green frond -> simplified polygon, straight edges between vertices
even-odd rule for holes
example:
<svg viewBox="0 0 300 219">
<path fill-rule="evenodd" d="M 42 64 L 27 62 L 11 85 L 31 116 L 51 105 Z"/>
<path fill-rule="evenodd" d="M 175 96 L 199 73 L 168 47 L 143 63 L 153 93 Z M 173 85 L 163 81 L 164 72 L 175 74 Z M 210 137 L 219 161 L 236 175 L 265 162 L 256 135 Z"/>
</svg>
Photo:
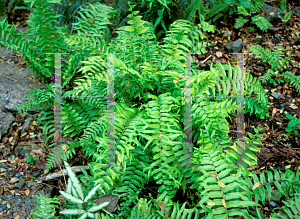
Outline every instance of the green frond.
<svg viewBox="0 0 300 219">
<path fill-rule="evenodd" d="M 272 213 L 270 219 L 276 219 L 280 218 L 284 219 L 293 218 L 300 218 L 300 196 L 299 194 L 295 196 L 295 198 L 290 199 L 287 201 L 283 201 L 284 205 L 285 206 L 279 209 L 282 210 L 285 212 L 283 213 Z"/>
<path fill-rule="evenodd" d="M 250 14 L 244 7 L 240 6 L 238 6 L 237 10 L 238 8 L 238 13 L 239 15 L 250 16 Z"/>
<path fill-rule="evenodd" d="M 255 202 L 261 201 L 264 205 L 265 203 L 266 196 L 268 196 L 268 199 L 271 200 L 271 196 L 274 195 L 272 188 L 273 184 L 278 191 L 278 197 L 282 196 L 289 199 L 291 192 L 295 192 L 299 191 L 300 182 L 299 179 L 299 168 L 296 174 L 292 171 L 286 168 L 286 172 L 279 171 L 275 170 L 277 169 L 267 170 L 262 171 L 260 175 L 260 180 L 255 174 L 251 174 L 251 176 L 245 177 L 245 181 L 247 185 L 253 192 L 255 198 Z"/>
<path fill-rule="evenodd" d="M 130 162 L 126 163 L 125 168 L 122 168 L 122 175 L 119 182 L 118 181 L 119 186 L 113 192 L 117 193 L 119 198 L 123 198 L 125 201 L 120 205 L 122 213 L 118 215 L 120 216 L 128 214 L 128 216 L 133 208 L 129 207 L 135 205 L 138 201 L 139 197 L 138 194 L 143 190 L 144 186 L 148 180 L 148 174 L 144 173 L 144 169 L 150 165 L 152 161 L 146 153 L 141 147 L 138 147 L 131 152 L 134 154 L 134 158 Z"/>
<path fill-rule="evenodd" d="M 237 18 L 235 24 L 234 23 L 234 28 L 238 29 L 244 26 L 244 24 L 248 22 L 250 20 L 242 17 L 238 17 L 240 18 Z"/>
<path fill-rule="evenodd" d="M 268 61 L 273 69 L 276 71 L 277 70 L 283 70 L 286 66 L 288 62 L 289 58 L 289 57 L 284 58 L 285 56 L 284 52 L 284 48 L 280 46 L 277 46 L 272 49 L 275 51 L 272 51 L 259 45 L 251 45 L 253 46 L 249 47 L 249 51 L 252 52 L 257 56 L 261 57 L 263 60 L 264 61 Z"/>
<path fill-rule="evenodd" d="M 252 17 L 252 23 L 256 25 L 259 29 L 265 32 L 267 32 L 268 29 L 273 26 L 270 22 L 263 17 L 262 17 L 259 15 Z"/>
<path fill-rule="evenodd" d="M 61 15 L 55 14 L 53 9 L 50 9 L 49 3 L 59 3 L 61 0 L 37 0 L 33 2 L 30 0 L 25 0 L 24 3 L 32 3 L 35 7 L 29 17 L 27 23 L 29 26 L 29 32 L 25 33 L 28 36 L 30 45 L 32 48 L 25 53 L 33 53 L 33 56 L 27 56 L 29 62 L 27 67 L 32 69 L 35 75 L 42 78 L 45 83 L 46 78 L 53 74 L 54 70 L 55 54 L 45 54 L 48 53 L 61 53 L 67 50 L 66 44 L 56 42 L 63 42 L 63 36 L 67 33 L 67 29 L 62 27 L 58 28 L 53 25 Z M 62 62 L 63 66 L 67 63 Z"/>
<path fill-rule="evenodd" d="M 293 87 L 294 85 L 296 90 L 299 94 L 300 92 L 300 76 L 297 76 L 293 73 L 289 71 L 284 72 L 281 76 L 283 76 L 285 80 L 286 79 Z"/>
<path fill-rule="evenodd" d="M 250 7 L 251 13 L 256 13 L 260 12 L 261 8 L 263 7 L 263 3 L 266 1 L 263 0 L 251 0 L 251 9 Z"/>
<path fill-rule="evenodd" d="M 191 188 L 197 188 L 202 198 L 199 204 L 208 213 L 208 217 L 215 218 L 227 218 L 230 216 L 241 215 L 245 218 L 251 218 L 248 213 L 247 209 L 240 209 L 243 208 L 257 206 L 261 206 L 245 196 L 251 194 L 247 188 L 245 182 L 239 180 L 236 175 L 232 175 L 235 171 L 229 167 L 230 162 L 222 154 L 219 150 L 212 149 L 210 150 L 200 150 L 195 157 L 195 161 L 201 165 L 196 168 L 200 173 L 193 175 L 192 180 L 197 181 Z M 244 192 L 241 191 L 242 188 Z"/>
<path fill-rule="evenodd" d="M 79 22 L 74 24 L 74 28 L 77 32 L 77 36 L 82 36 L 91 37 L 95 39 L 100 45 L 103 43 L 107 43 L 110 39 L 110 34 L 111 36 L 109 29 L 107 25 L 113 24 L 108 20 L 112 17 L 113 14 L 117 12 L 116 10 L 110 7 L 105 5 L 98 2 L 97 3 L 91 4 L 84 8 L 80 8 L 80 10 L 78 13 L 80 16 L 77 17 L 78 21 Z"/>
</svg>

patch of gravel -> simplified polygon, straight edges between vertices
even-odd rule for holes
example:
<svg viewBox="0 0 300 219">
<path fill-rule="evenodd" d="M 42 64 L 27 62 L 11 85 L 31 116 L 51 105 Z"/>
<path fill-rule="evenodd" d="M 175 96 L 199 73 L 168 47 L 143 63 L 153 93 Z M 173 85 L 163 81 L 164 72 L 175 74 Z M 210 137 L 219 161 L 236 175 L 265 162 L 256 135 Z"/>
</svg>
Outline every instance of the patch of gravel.
<svg viewBox="0 0 300 219">
<path fill-rule="evenodd" d="M 11 194 L 11 193 L 4 195 L 0 196 L 0 218 L 5 219 L 13 219 L 17 218 L 22 219 L 32 219 L 33 215 L 30 216 L 30 213 L 36 208 L 35 205 L 39 206 L 38 205 L 38 202 L 37 202 L 33 200 L 37 197 L 35 195 L 39 196 L 43 196 L 45 195 L 43 190 L 41 191 L 37 191 L 36 193 L 28 195 L 23 197 L 20 195 L 15 194 L 15 195 Z"/>
</svg>

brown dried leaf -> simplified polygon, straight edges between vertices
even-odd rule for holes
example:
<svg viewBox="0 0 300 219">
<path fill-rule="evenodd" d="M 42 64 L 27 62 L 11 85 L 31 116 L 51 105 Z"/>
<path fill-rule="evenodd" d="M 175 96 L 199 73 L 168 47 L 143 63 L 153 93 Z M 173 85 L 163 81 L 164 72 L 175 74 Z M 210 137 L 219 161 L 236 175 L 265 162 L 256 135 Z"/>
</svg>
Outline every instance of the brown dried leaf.
<svg viewBox="0 0 300 219">
<path fill-rule="evenodd" d="M 218 51 L 217 53 L 216 51 L 216 55 L 218 58 L 222 57 L 222 52 Z"/>
<path fill-rule="evenodd" d="M 30 194 L 30 189 L 26 189 L 28 190 L 25 190 L 25 194 L 28 195 Z"/>
<path fill-rule="evenodd" d="M 156 202 L 159 207 L 165 212 L 165 217 L 168 217 L 168 212 L 165 205 L 164 201 L 161 201 L 161 203 L 157 202 Z"/>
<path fill-rule="evenodd" d="M 57 130 L 54 135 L 54 137 L 53 141 L 56 142 L 57 142 L 57 141 L 59 137 L 59 131 Z"/>
<path fill-rule="evenodd" d="M 221 199 L 221 202 L 224 207 L 227 208 L 226 204 L 224 199 Z"/>
</svg>

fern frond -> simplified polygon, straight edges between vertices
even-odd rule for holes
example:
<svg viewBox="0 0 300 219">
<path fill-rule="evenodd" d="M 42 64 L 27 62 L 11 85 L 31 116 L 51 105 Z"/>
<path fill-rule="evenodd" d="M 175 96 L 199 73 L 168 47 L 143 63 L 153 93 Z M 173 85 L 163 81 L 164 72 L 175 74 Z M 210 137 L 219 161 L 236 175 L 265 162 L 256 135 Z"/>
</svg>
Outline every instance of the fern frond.
<svg viewBox="0 0 300 219">
<path fill-rule="evenodd" d="M 251 0 L 251 9 L 250 7 L 251 13 L 256 13 L 260 12 L 261 8 L 263 7 L 263 3 L 266 1 L 263 0 Z"/>
<path fill-rule="evenodd" d="M 275 195 L 272 191 L 272 187 L 273 185 L 277 188 L 278 192 L 278 197 L 282 196 L 288 199 L 292 192 L 296 192 L 299 191 L 300 184 L 299 177 L 299 172 L 298 168 L 296 174 L 292 171 L 286 168 L 286 172 L 278 171 L 275 169 L 266 171 L 265 169 L 260 175 L 260 180 L 255 174 L 251 174 L 251 176 L 245 177 L 245 181 L 248 187 L 254 192 L 255 202 L 261 201 L 264 205 L 266 202 L 266 196 L 267 194 L 270 201 L 272 194 Z"/>
<path fill-rule="evenodd" d="M 265 32 L 267 32 L 268 29 L 273 26 L 270 22 L 263 17 L 262 17 L 259 15 L 252 17 L 252 23 L 256 25 L 259 29 Z"/>
<path fill-rule="evenodd" d="M 108 20 L 113 16 L 111 15 L 115 13 L 118 12 L 114 9 L 98 2 L 97 3 L 91 4 L 84 8 L 80 8 L 81 10 L 77 13 L 79 14 L 81 18 L 77 17 L 78 21 L 79 22 L 74 24 L 78 36 L 84 36 L 91 37 L 95 39 L 97 39 L 97 43 L 101 44 L 106 43 L 110 40 L 110 34 L 111 36 L 109 29 L 107 25 L 113 24 Z"/>
<path fill-rule="evenodd" d="M 285 58 L 284 59 L 285 55 L 283 51 L 284 49 L 284 48 L 280 46 L 274 47 L 274 51 L 273 52 L 266 48 L 265 50 L 262 46 L 256 45 L 251 45 L 253 46 L 249 47 L 249 51 L 253 52 L 255 55 L 259 56 L 265 61 L 269 62 L 273 70 L 283 70 L 284 66 L 285 68 L 288 62 L 289 58 L 290 57 Z"/>
<path fill-rule="evenodd" d="M 293 218 L 300 218 L 300 196 L 299 194 L 292 198 L 287 201 L 283 201 L 284 205 L 285 203 L 284 207 L 283 207 L 279 209 L 284 211 L 284 213 L 272 213 L 270 219 L 276 219 L 280 218 L 284 219 Z"/>
<path fill-rule="evenodd" d="M 57 208 L 57 206 L 53 204 L 60 204 L 60 203 L 59 199 L 55 197 L 54 198 L 50 198 L 41 196 L 34 195 L 37 197 L 34 200 L 38 202 L 39 203 L 38 207 L 37 205 L 33 205 L 36 207 L 35 210 L 29 215 L 34 215 L 36 219 L 38 216 L 38 218 L 47 219 L 56 218 L 55 213 L 55 208 Z"/>
<path fill-rule="evenodd" d="M 235 24 L 234 23 L 234 28 L 238 29 L 244 26 L 244 24 L 248 22 L 250 20 L 242 17 L 238 17 L 240 18 L 237 18 Z"/>
<path fill-rule="evenodd" d="M 275 72 L 273 70 L 269 69 L 267 69 L 267 71 L 262 77 L 261 75 L 261 79 L 262 83 L 265 83 L 270 80 L 270 79 L 274 74 L 275 76 Z"/>
<path fill-rule="evenodd" d="M 236 172 L 228 166 L 231 164 L 226 157 L 224 157 L 220 151 L 215 149 L 209 150 L 199 150 L 194 161 L 202 165 L 194 169 L 201 173 L 196 174 L 195 173 L 191 180 L 198 181 L 190 188 L 195 188 L 199 186 L 197 191 L 201 192 L 201 200 L 198 204 L 208 213 L 208 217 L 215 218 L 222 218 L 237 215 L 241 215 L 245 218 L 251 218 L 247 210 L 240 207 L 260 206 L 259 204 L 246 197 L 249 193 L 245 183 L 238 179 L 237 175 L 231 175 L 229 174 Z M 241 189 L 245 190 L 242 193 Z"/>
<path fill-rule="evenodd" d="M 300 76 L 297 76 L 291 72 L 287 71 L 285 72 L 280 76 L 283 76 L 285 80 L 286 79 L 292 86 L 295 86 L 295 88 L 298 93 L 300 93 Z"/>
<path fill-rule="evenodd" d="M 238 8 L 238 13 L 239 15 L 250 16 L 250 14 L 244 7 L 240 6 L 238 6 L 237 10 Z"/>
<path fill-rule="evenodd" d="M 190 19 L 195 17 L 196 12 L 201 4 L 202 6 L 203 7 L 202 3 L 201 2 L 201 1 L 196 0 L 192 0 L 192 1 L 189 5 L 184 12 L 185 18 L 186 20 L 190 20 Z"/>
</svg>

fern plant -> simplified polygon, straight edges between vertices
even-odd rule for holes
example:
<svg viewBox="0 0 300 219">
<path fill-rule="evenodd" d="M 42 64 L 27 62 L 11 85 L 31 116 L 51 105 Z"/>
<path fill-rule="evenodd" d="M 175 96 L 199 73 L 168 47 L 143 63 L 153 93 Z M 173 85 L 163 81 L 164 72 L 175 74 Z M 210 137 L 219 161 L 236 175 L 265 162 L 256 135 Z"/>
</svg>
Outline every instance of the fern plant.
<svg viewBox="0 0 300 219">
<path fill-rule="evenodd" d="M 234 28 L 238 29 L 244 26 L 244 24 L 248 22 L 249 20 L 249 19 L 242 17 L 245 16 L 251 16 L 251 13 L 255 13 L 259 12 L 261 7 L 257 8 L 254 5 L 248 12 L 245 7 L 239 6 L 238 5 L 238 9 L 237 13 L 242 16 L 239 16 L 236 20 L 235 25 L 234 23 Z M 261 30 L 265 32 L 271 27 L 273 26 L 270 22 L 263 17 L 258 15 L 255 16 L 251 18 L 253 24 L 254 24 Z M 259 5 L 262 6 L 261 2 Z M 253 9 L 255 10 L 252 10 Z"/>
<path fill-rule="evenodd" d="M 271 79 L 272 76 L 281 77 L 282 77 L 292 84 L 291 85 L 295 86 L 296 91 L 300 93 L 300 85 L 299 80 L 300 76 L 297 76 L 291 72 L 290 71 L 282 72 L 282 74 L 279 74 L 279 71 L 283 71 L 287 66 L 289 62 L 290 58 L 289 56 L 284 58 L 285 54 L 284 53 L 284 48 L 279 46 L 278 47 L 274 47 L 274 51 L 270 51 L 269 49 L 265 49 L 262 47 L 258 45 L 251 45 L 253 46 L 249 47 L 249 51 L 252 52 L 259 57 L 260 57 L 264 60 L 262 61 L 267 61 L 271 66 L 272 69 L 268 69 L 266 73 L 261 77 L 261 79 L 264 83 Z"/>
<path fill-rule="evenodd" d="M 34 195 L 37 197 L 34 200 L 38 202 L 39 203 L 38 207 L 36 204 L 35 207 L 36 207 L 34 210 L 30 215 L 34 215 L 34 219 L 38 218 L 45 219 L 51 219 L 56 218 L 55 215 L 55 209 L 59 207 L 53 204 L 60 204 L 60 203 L 59 199 L 55 197 L 54 198 L 50 198 L 41 196 Z"/>
</svg>

